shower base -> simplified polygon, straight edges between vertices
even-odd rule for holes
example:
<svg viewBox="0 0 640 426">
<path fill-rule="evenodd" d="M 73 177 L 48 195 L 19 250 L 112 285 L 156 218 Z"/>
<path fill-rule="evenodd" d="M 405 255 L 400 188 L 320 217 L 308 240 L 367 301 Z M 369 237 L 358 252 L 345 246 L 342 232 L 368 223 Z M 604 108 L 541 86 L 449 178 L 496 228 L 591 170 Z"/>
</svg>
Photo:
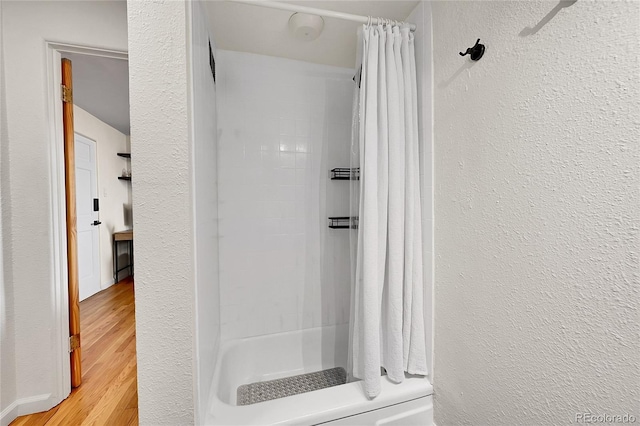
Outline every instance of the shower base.
<svg viewBox="0 0 640 426">
<path fill-rule="evenodd" d="M 273 380 L 258 382 L 239 386 L 237 390 L 237 405 L 248 405 L 271 400 L 277 399 L 345 384 L 346 382 L 346 372 L 344 368 L 339 367 Z"/>
<path fill-rule="evenodd" d="M 322 424 L 327 426 L 380 425 L 413 425 L 432 426 L 433 403 L 432 398 L 433 388 L 426 377 L 406 375 L 403 383 L 392 383 L 385 374 L 380 377 L 381 393 L 375 398 L 370 400 L 365 394 L 360 380 L 300 393 L 279 394 L 275 399 L 265 399 L 258 403 L 246 404 L 238 391 L 242 386 L 288 382 L 319 373 L 326 374 L 326 370 L 347 369 L 348 360 L 349 324 L 343 324 L 226 341 L 221 344 L 216 363 L 209 403 L 202 424 L 220 426 L 298 425 L 303 426 Z"/>
</svg>

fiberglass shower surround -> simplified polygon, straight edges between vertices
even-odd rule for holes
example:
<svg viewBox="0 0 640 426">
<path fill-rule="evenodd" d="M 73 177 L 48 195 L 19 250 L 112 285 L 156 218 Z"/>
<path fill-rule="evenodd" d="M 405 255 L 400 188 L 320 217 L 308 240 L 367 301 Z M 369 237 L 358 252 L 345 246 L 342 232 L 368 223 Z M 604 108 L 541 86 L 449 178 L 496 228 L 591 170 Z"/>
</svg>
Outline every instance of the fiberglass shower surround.
<svg viewBox="0 0 640 426">
<path fill-rule="evenodd" d="M 350 380 L 360 380 L 369 399 L 381 393 L 381 366 L 392 383 L 405 382 L 405 374 L 428 375 L 425 337 L 422 220 L 418 124 L 418 98 L 413 25 L 382 19 L 355 17 L 364 24 L 358 34 L 357 77 L 353 71 L 234 52 L 219 52 L 220 150 L 220 203 L 222 323 L 222 339 L 247 337 L 345 324 L 349 332 L 347 359 L 321 360 L 319 370 L 344 367 Z M 327 179 L 327 171 L 347 171 L 344 184 Z M 284 4 L 283 9 L 305 12 L 308 8 Z M 337 218 L 347 219 L 346 226 L 336 225 Z M 237 391 L 249 389 L 246 378 Z M 279 138 L 276 143 L 265 141 L 273 135 Z M 267 2 L 258 5 L 271 7 L 275 3 Z M 344 95 L 353 92 L 353 101 Z M 335 13 L 322 11 L 326 17 Z M 249 262 L 253 268 L 241 267 Z"/>
</svg>

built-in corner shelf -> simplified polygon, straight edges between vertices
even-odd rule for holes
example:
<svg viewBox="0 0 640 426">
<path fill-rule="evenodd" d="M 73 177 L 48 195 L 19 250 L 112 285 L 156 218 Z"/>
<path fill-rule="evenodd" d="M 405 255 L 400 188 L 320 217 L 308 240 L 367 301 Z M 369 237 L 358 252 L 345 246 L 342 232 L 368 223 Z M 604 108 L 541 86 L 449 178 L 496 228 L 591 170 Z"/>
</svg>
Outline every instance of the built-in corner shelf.
<svg viewBox="0 0 640 426">
<path fill-rule="evenodd" d="M 328 217 L 329 222 L 328 227 L 334 229 L 358 229 L 358 217 Z"/>
<path fill-rule="evenodd" d="M 131 177 L 129 176 L 118 176 L 119 181 L 120 180 L 131 181 Z"/>
<path fill-rule="evenodd" d="M 360 168 L 358 167 L 356 168 L 335 168 L 330 171 L 330 180 L 360 180 Z"/>
</svg>

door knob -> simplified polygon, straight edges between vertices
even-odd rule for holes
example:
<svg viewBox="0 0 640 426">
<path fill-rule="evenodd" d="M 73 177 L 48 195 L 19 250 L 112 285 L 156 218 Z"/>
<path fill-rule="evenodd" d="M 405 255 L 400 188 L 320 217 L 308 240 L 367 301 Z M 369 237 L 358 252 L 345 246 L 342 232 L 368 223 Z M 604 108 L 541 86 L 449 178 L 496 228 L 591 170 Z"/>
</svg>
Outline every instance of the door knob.
<svg viewBox="0 0 640 426">
<path fill-rule="evenodd" d="M 101 224 L 103 222 L 97 221 L 99 220 L 94 220 L 94 223 L 93 221 L 92 226 L 96 226 Z"/>
</svg>

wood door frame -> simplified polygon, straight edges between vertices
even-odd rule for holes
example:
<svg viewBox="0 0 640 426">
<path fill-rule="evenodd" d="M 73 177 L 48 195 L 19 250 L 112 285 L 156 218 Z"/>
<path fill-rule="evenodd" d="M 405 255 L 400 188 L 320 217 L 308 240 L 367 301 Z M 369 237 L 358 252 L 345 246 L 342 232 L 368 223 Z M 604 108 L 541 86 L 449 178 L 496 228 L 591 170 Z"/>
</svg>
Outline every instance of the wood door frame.
<svg viewBox="0 0 640 426">
<path fill-rule="evenodd" d="M 49 148 L 51 187 L 50 212 L 50 242 L 52 250 L 53 270 L 52 305 L 54 314 L 52 320 L 52 344 L 56 355 L 52 363 L 55 373 L 55 381 L 54 394 L 50 395 L 55 405 L 65 399 L 71 392 L 71 375 L 69 357 L 69 307 L 66 222 L 64 143 L 61 91 L 62 74 L 61 65 L 62 53 L 75 53 L 124 60 L 128 60 L 128 53 L 124 51 L 111 50 L 88 46 L 75 45 L 46 41 L 45 48 L 47 63 L 46 76 L 47 98 L 47 119 L 49 127 Z"/>
</svg>

